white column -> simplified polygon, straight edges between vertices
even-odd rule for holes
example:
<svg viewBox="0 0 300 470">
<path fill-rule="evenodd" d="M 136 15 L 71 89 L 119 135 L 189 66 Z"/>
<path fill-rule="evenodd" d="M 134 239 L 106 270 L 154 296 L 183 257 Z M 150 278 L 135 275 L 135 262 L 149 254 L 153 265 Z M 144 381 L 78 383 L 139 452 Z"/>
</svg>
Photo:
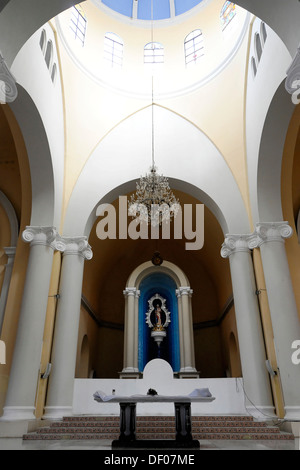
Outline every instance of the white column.
<svg viewBox="0 0 300 470">
<path fill-rule="evenodd" d="M 268 373 L 265 365 L 266 357 L 263 334 L 258 303 L 253 265 L 249 244 L 251 241 L 251 236 L 243 235 L 227 235 L 221 251 L 222 258 L 229 258 L 234 299 L 240 353 L 244 385 L 246 407 L 253 416 L 262 420 L 275 416 L 270 384 Z"/>
<path fill-rule="evenodd" d="M 300 404 L 299 400 L 300 386 L 300 369 L 299 365 L 293 364 L 292 357 L 293 350 L 292 347 L 293 342 L 300 339 L 300 323 L 285 248 L 285 239 L 292 236 L 292 230 L 286 221 L 276 223 L 263 223 L 257 224 L 255 237 L 253 237 L 253 245 L 260 248 L 266 285 L 274 336 L 274 341 L 284 400 L 285 412 L 285 419 L 294 420 L 300 420 Z"/>
<path fill-rule="evenodd" d="M 181 365 L 180 372 L 194 373 L 196 372 L 195 365 L 194 341 L 193 332 L 193 326 L 191 304 L 190 300 L 193 292 L 190 287 L 180 287 L 176 293 L 181 302 L 181 317 L 182 338 L 183 348 L 183 365 Z"/>
<path fill-rule="evenodd" d="M 135 339 L 134 354 L 134 368 L 137 372 L 139 370 L 138 366 L 138 362 L 139 342 L 139 314 L 138 316 L 139 308 L 139 304 L 140 292 L 141 291 L 137 290 L 135 296 L 135 312 L 134 316 L 135 334 L 134 341 Z"/>
<path fill-rule="evenodd" d="M 4 248 L 5 253 L 8 257 L 6 266 L 5 267 L 5 273 L 1 292 L 0 303 L 0 336 L 2 335 L 1 334 L 4 318 L 8 294 L 11 278 L 14 261 L 15 257 L 16 249 L 15 247 L 7 247 L 9 248 Z"/>
<path fill-rule="evenodd" d="M 86 237 L 76 237 L 74 238 L 62 238 L 60 244 L 60 249 L 63 253 L 59 294 L 56 317 L 51 362 L 52 366 L 49 381 L 47 398 L 47 402 L 43 419 L 59 419 L 72 414 L 74 382 L 76 362 L 82 288 L 84 265 L 84 260 L 90 260 L 93 256 L 91 248 L 88 243 Z"/>
<path fill-rule="evenodd" d="M 139 291 L 134 287 L 127 287 L 123 292 L 125 299 L 125 321 L 124 344 L 124 365 L 122 373 L 138 373 L 138 366 L 136 362 L 137 358 L 138 340 L 138 314 L 136 310 L 136 306 L 137 304 L 136 300 L 139 295 Z"/>
<path fill-rule="evenodd" d="M 23 234 L 23 240 L 30 243 L 30 251 L 17 334 L 4 411 L 1 421 L 35 419 L 35 400 L 41 356 L 45 319 L 47 307 L 53 258 L 57 234 L 56 230 L 52 227 L 27 227 Z"/>
<path fill-rule="evenodd" d="M 181 294 L 179 290 L 179 289 L 176 290 L 176 294 L 178 301 L 178 314 L 179 334 L 180 355 L 180 370 L 184 371 L 185 365 L 184 345 L 183 328 L 182 307 L 181 298 Z"/>
</svg>

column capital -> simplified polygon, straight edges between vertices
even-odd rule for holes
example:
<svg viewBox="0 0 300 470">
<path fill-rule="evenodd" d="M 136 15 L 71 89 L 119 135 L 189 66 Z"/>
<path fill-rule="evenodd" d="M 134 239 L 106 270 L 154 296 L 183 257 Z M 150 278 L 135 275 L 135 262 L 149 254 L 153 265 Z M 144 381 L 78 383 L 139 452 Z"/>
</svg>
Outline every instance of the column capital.
<svg viewBox="0 0 300 470">
<path fill-rule="evenodd" d="M 16 253 L 16 247 L 4 247 L 4 251 L 5 253 L 8 257 L 9 258 L 14 258 Z"/>
<path fill-rule="evenodd" d="M 139 298 L 140 294 L 140 291 L 135 287 L 127 287 L 123 292 L 124 296 L 126 297 L 133 296 L 137 298 Z"/>
<path fill-rule="evenodd" d="M 293 235 L 293 231 L 288 222 L 275 222 L 259 223 L 256 225 L 256 229 L 254 233 L 251 238 L 251 247 L 254 248 L 260 247 L 263 243 L 272 242 L 274 241 L 284 243 L 285 239 L 289 238 Z"/>
<path fill-rule="evenodd" d="M 294 58 L 288 70 L 287 71 L 287 77 L 285 83 L 285 87 L 288 93 L 293 94 L 296 90 L 300 88 L 300 46 L 299 46 L 296 53 Z"/>
<path fill-rule="evenodd" d="M 58 237 L 56 244 L 56 249 L 61 252 L 65 255 L 77 255 L 82 257 L 86 260 L 91 260 L 93 257 L 93 253 L 91 247 L 88 243 L 87 237 L 83 236 L 77 237 Z"/>
<path fill-rule="evenodd" d="M 221 255 L 223 258 L 227 258 L 231 256 L 233 254 L 237 252 L 249 252 L 251 248 L 251 245 L 252 235 L 246 234 L 237 234 L 229 235 L 229 233 L 226 237 L 221 249 Z"/>
<path fill-rule="evenodd" d="M 15 78 L 14 78 L 9 69 L 0 51 L 0 103 L 6 104 L 15 101 L 18 95 L 18 91 Z"/>
<path fill-rule="evenodd" d="M 188 286 L 180 286 L 176 291 L 177 298 L 178 297 L 180 297 L 184 295 L 187 295 L 191 297 L 193 293 L 193 290 Z"/>
<path fill-rule="evenodd" d="M 22 234 L 22 238 L 24 242 L 30 243 L 30 246 L 39 245 L 48 246 L 55 250 L 56 248 L 56 244 L 58 233 L 55 227 L 33 226 L 27 226 L 25 230 L 24 230 Z"/>
</svg>

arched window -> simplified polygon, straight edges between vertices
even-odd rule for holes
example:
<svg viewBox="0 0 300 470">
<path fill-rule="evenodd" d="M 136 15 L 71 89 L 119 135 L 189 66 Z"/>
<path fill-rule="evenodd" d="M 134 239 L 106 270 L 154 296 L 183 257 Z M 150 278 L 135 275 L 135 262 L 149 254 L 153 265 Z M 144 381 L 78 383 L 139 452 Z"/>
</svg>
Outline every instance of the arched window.
<svg viewBox="0 0 300 470">
<path fill-rule="evenodd" d="M 264 45 L 267 39 L 267 33 L 266 26 L 264 22 L 262 22 L 261 25 L 261 34 L 263 41 L 263 43 Z"/>
<path fill-rule="evenodd" d="M 50 69 L 51 63 L 52 63 L 53 55 L 53 46 L 52 41 L 49 40 L 47 44 L 46 52 L 45 56 L 45 60 L 48 68 Z"/>
<path fill-rule="evenodd" d="M 123 41 L 117 34 L 108 32 L 110 33 L 106 33 L 104 41 L 104 58 L 111 67 L 116 68 L 114 67 L 120 68 L 122 67 L 123 59 L 123 53 L 124 45 Z"/>
<path fill-rule="evenodd" d="M 151 65 L 158 66 L 163 64 L 164 62 L 164 49 L 163 45 L 157 42 L 153 42 L 146 44 L 144 48 L 144 63 L 146 66 Z"/>
<path fill-rule="evenodd" d="M 258 64 L 260 62 L 262 54 L 262 46 L 261 39 L 259 33 L 256 33 L 255 36 L 255 49 L 257 57 Z"/>
<path fill-rule="evenodd" d="M 254 57 L 252 57 L 251 62 L 251 66 L 254 79 L 256 75 L 257 74 L 257 70 L 256 61 Z"/>
<path fill-rule="evenodd" d="M 185 55 L 185 62 L 187 66 L 198 64 L 204 55 L 204 44 L 202 30 L 198 29 L 192 32 L 186 36 L 184 43 Z"/>
<path fill-rule="evenodd" d="M 84 46 L 86 34 L 87 26 L 87 20 L 84 12 L 80 5 L 77 5 L 72 7 L 71 14 L 71 18 L 70 27 L 74 34 L 75 40 L 77 40 L 82 44 L 80 45 Z"/>
<path fill-rule="evenodd" d="M 44 55 L 45 52 L 46 42 L 47 42 L 46 33 L 44 29 L 41 34 L 40 41 L 40 47 Z"/>
<path fill-rule="evenodd" d="M 52 68 L 51 77 L 52 82 L 55 83 L 57 74 L 57 65 L 54 63 Z"/>
<path fill-rule="evenodd" d="M 224 31 L 228 26 L 236 15 L 236 6 L 233 2 L 227 1 L 226 1 L 223 6 L 221 10 L 220 17 L 221 21 L 222 31 Z"/>
</svg>

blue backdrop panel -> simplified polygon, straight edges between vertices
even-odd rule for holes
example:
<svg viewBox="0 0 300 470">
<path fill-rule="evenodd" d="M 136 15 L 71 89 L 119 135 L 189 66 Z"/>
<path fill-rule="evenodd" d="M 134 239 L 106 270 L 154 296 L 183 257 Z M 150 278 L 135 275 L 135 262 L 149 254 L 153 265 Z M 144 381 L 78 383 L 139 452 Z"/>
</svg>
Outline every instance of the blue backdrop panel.
<svg viewBox="0 0 300 470">
<path fill-rule="evenodd" d="M 153 295 L 158 294 L 166 299 L 166 306 L 170 313 L 170 323 L 167 329 L 167 336 L 163 341 L 161 348 L 161 358 L 169 362 L 174 372 L 180 371 L 180 352 L 179 335 L 178 312 L 178 306 L 176 294 L 176 284 L 170 277 L 163 273 L 157 273 L 149 276 L 143 280 L 140 286 L 139 313 L 139 344 L 138 349 L 139 369 L 142 373 L 146 364 L 151 360 L 157 357 L 157 345 L 151 337 L 151 331 L 146 322 L 146 313 L 148 310 L 148 301 Z"/>
</svg>

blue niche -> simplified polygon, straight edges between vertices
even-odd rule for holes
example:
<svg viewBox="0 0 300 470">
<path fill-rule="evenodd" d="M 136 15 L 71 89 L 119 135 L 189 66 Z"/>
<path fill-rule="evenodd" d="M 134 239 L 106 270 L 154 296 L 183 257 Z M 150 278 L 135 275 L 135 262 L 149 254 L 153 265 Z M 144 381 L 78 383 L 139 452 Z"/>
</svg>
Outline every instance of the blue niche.
<svg viewBox="0 0 300 470">
<path fill-rule="evenodd" d="M 160 358 L 166 360 L 171 366 L 174 372 L 180 371 L 180 353 L 179 334 L 178 311 L 178 304 L 176 294 L 176 285 L 172 278 L 163 273 L 154 273 L 145 278 L 141 283 L 139 288 L 140 292 L 139 305 L 138 359 L 139 371 L 143 371 L 146 365 L 149 361 L 158 357 L 157 352 L 157 345 L 151 337 L 151 330 L 146 322 L 146 313 L 149 307 L 148 300 L 156 294 L 161 295 L 166 301 L 166 307 L 170 313 L 170 322 L 167 330 L 167 336 L 163 341 L 160 348 Z"/>
</svg>

